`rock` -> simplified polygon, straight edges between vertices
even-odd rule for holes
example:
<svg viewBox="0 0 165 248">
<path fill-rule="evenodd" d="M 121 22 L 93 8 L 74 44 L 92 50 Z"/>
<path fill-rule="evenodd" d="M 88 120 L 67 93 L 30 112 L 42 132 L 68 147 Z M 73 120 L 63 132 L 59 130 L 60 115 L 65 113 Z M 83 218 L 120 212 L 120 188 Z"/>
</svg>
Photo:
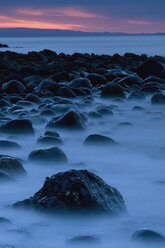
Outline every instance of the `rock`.
<svg viewBox="0 0 165 248">
<path fill-rule="evenodd" d="M 19 81 L 15 80 L 11 80 L 3 84 L 1 90 L 6 93 L 11 94 L 20 94 L 20 95 L 24 93 L 26 90 L 25 86 Z"/>
<path fill-rule="evenodd" d="M 40 91 L 45 90 L 49 88 L 50 87 L 52 87 L 57 84 L 52 80 L 50 79 L 45 79 L 43 80 L 42 80 L 40 84 L 36 87 L 35 88 L 36 93 L 37 92 L 42 92 Z"/>
<path fill-rule="evenodd" d="M 165 95 L 158 93 L 160 94 L 155 94 L 151 99 L 152 104 L 165 104 Z"/>
<path fill-rule="evenodd" d="M 1 99 L 0 102 L 0 108 L 5 107 L 10 107 L 11 105 L 7 100 L 3 99 Z"/>
<path fill-rule="evenodd" d="M 140 77 L 144 79 L 150 76 L 154 76 L 161 77 L 165 72 L 165 68 L 163 64 L 157 60 L 152 58 L 150 59 L 149 59 L 142 64 L 142 65 L 138 67 L 137 72 Z"/>
<path fill-rule="evenodd" d="M 86 170 L 69 170 L 71 171 L 62 172 L 47 178 L 42 188 L 32 197 L 21 202 L 17 202 L 14 206 L 19 207 L 27 206 L 32 207 L 57 211 L 73 211 L 74 213 L 78 212 L 91 213 L 107 213 L 111 215 L 117 215 L 126 212 L 126 207 L 123 198 L 117 189 L 106 184 L 101 178 L 90 172 Z"/>
<path fill-rule="evenodd" d="M 91 134 L 93 135 L 90 135 L 85 139 L 84 143 L 85 145 L 100 146 L 107 146 L 118 145 L 118 143 L 114 141 L 114 140 L 109 137 L 101 135 L 95 134 Z"/>
<path fill-rule="evenodd" d="M 102 98 L 125 98 L 125 95 L 121 87 L 120 86 L 116 86 L 112 84 L 108 84 L 106 85 L 102 88 L 101 95 Z"/>
<path fill-rule="evenodd" d="M 56 164 L 67 163 L 68 160 L 65 154 L 60 148 L 56 147 L 52 147 L 52 148 L 45 149 L 41 149 L 33 151 L 29 154 L 28 160 L 31 162 L 33 162 L 41 164 L 46 164 L 44 165 L 51 164 Z"/>
<path fill-rule="evenodd" d="M 72 89 L 68 87 L 64 86 L 62 87 L 60 87 L 57 91 L 57 95 L 62 97 L 69 98 L 75 98 L 76 96 L 76 95 Z"/>
<path fill-rule="evenodd" d="M 153 243 L 158 242 L 165 242 L 165 238 L 160 234 L 152 230 L 150 230 L 145 228 L 134 232 L 132 236 L 132 240 L 137 241 L 147 242 L 151 243 L 155 242 Z"/>
<path fill-rule="evenodd" d="M 145 94 L 143 92 L 139 91 L 134 91 L 128 96 L 127 100 L 141 100 L 145 99 Z"/>
<path fill-rule="evenodd" d="M 97 107 L 96 110 L 99 114 L 104 115 L 113 115 L 113 113 L 110 107 L 106 106 L 99 106 L 101 107 Z"/>
<path fill-rule="evenodd" d="M 26 172 L 21 163 L 22 162 L 20 162 L 16 159 L 11 157 L 3 156 L 0 159 L 0 170 L 6 173 L 10 176 L 21 175 L 25 175 L 26 173 Z"/>
<path fill-rule="evenodd" d="M 71 81 L 71 77 L 68 72 L 62 71 L 63 72 L 58 72 L 52 76 L 52 79 L 56 82 L 67 81 L 67 82 Z"/>
<path fill-rule="evenodd" d="M 12 224 L 10 220 L 4 217 L 0 217 L 0 225 L 11 225 Z"/>
<path fill-rule="evenodd" d="M 92 85 L 89 79 L 85 78 L 79 78 L 75 79 L 70 82 L 70 86 L 76 88 L 87 88 L 92 89 Z"/>
<path fill-rule="evenodd" d="M 47 117 L 51 117 L 55 115 L 53 111 L 51 110 L 44 110 L 39 114 L 42 116 Z"/>
<path fill-rule="evenodd" d="M 0 150 L 7 150 L 5 149 L 10 150 L 16 150 L 21 149 L 21 146 L 17 143 L 12 141 L 4 140 L 0 140 Z"/>
<path fill-rule="evenodd" d="M 94 73 L 90 73 L 87 77 L 89 79 L 93 86 L 96 86 L 104 84 L 108 81 L 107 80 L 104 76 Z"/>
<path fill-rule="evenodd" d="M 61 128 L 65 128 L 74 130 L 81 129 L 79 130 L 84 129 L 84 124 L 82 119 L 79 113 L 73 111 L 69 111 L 69 112 L 59 117 L 54 119 L 49 122 L 46 128 L 58 128 L 56 127 Z"/>
<path fill-rule="evenodd" d="M 47 131 L 43 134 L 46 136 L 50 136 L 59 138 L 61 136 L 56 132 L 51 131 Z"/>
<path fill-rule="evenodd" d="M 12 177 L 7 173 L 1 170 L 0 171 L 0 182 L 7 181 L 13 180 L 12 179 Z M 1 221 L 0 223 L 1 225 Z"/>
<path fill-rule="evenodd" d="M 32 135 L 34 134 L 34 130 L 32 124 L 32 122 L 30 120 L 26 119 L 21 119 L 19 120 L 13 120 L 8 122 L 2 126 L 0 128 L 0 132 L 11 134 L 22 135 Z"/>
<path fill-rule="evenodd" d="M 10 47 L 6 44 L 4 44 L 0 43 L 0 48 L 7 48 Z"/>
<path fill-rule="evenodd" d="M 137 85 L 142 85 L 143 81 L 140 77 L 136 76 L 131 76 L 133 75 L 125 77 L 118 82 L 120 84 L 118 85 L 124 86 L 124 85 L 128 86 Z"/>
<path fill-rule="evenodd" d="M 139 106 L 134 106 L 132 110 L 135 111 L 145 111 L 145 109 L 143 107 Z"/>
<path fill-rule="evenodd" d="M 32 94 L 28 94 L 25 98 L 24 100 L 27 101 L 38 104 L 41 103 L 41 102 L 40 98 L 36 95 Z"/>
<path fill-rule="evenodd" d="M 71 245 L 96 245 L 100 243 L 100 239 L 97 237 L 86 235 L 88 236 L 76 236 L 72 238 L 67 240 L 67 243 Z"/>
<path fill-rule="evenodd" d="M 46 137 L 41 137 L 37 140 L 37 144 L 47 146 L 62 145 L 63 143 L 59 137 L 45 136 Z"/>
</svg>

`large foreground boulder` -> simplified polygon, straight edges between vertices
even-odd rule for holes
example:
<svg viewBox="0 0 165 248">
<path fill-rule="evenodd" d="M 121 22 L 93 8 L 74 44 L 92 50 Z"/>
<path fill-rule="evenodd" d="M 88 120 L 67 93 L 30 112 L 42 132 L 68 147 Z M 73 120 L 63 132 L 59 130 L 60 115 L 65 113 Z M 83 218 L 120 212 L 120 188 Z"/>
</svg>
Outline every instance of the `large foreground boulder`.
<svg viewBox="0 0 165 248">
<path fill-rule="evenodd" d="M 126 207 L 123 198 L 117 189 L 114 188 L 105 183 L 101 178 L 90 172 L 86 170 L 69 170 L 71 171 L 62 172 L 47 178 L 42 188 L 32 197 L 23 201 L 17 202 L 14 206 L 23 207 L 27 206 L 31 207 L 51 210 L 62 211 L 69 211 L 89 213 L 108 213 L 114 215 L 121 213 L 126 211 Z"/>
<path fill-rule="evenodd" d="M 66 163 L 68 161 L 66 156 L 65 154 L 60 148 L 56 147 L 51 147 L 53 148 L 41 149 L 33 151 L 29 154 L 28 160 L 32 162 L 42 164 L 46 164 L 46 165 L 51 163 L 52 164 Z"/>
<path fill-rule="evenodd" d="M 30 120 L 26 119 L 20 119 L 18 120 L 13 120 L 8 122 L 2 126 L 0 128 L 0 132 L 11 134 L 14 135 L 12 134 L 21 135 L 32 135 L 34 134 L 34 130 L 32 124 L 32 122 Z"/>
</svg>

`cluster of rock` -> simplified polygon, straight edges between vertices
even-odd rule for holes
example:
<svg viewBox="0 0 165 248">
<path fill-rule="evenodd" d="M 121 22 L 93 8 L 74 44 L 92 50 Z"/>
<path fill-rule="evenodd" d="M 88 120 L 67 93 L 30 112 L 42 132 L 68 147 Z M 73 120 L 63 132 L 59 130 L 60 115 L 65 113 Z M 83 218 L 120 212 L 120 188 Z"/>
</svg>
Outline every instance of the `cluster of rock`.
<svg viewBox="0 0 165 248">
<path fill-rule="evenodd" d="M 6 44 L 4 44 L 0 43 L 0 48 L 7 48 L 10 47 Z"/>
</svg>

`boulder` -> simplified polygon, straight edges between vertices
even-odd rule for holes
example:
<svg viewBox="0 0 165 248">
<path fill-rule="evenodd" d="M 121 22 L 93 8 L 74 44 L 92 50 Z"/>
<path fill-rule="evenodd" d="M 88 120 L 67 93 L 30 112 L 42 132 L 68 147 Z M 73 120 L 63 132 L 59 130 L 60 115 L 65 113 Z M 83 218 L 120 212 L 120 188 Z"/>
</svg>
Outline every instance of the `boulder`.
<svg viewBox="0 0 165 248">
<path fill-rule="evenodd" d="M 67 163 L 68 160 L 65 154 L 60 148 L 56 147 L 51 147 L 53 148 L 41 149 L 33 151 L 29 154 L 28 159 L 31 163 L 32 162 L 40 164 L 46 164 L 44 165 L 51 164 L 56 164 Z"/>
<path fill-rule="evenodd" d="M 4 140 L 0 140 L 0 150 L 7 150 L 5 149 L 10 150 L 16 150 L 21 149 L 21 146 L 17 143 L 12 141 Z"/>
<path fill-rule="evenodd" d="M 65 98 L 75 98 L 76 96 L 76 95 L 72 89 L 68 87 L 64 86 L 62 87 L 60 87 L 57 91 L 57 95 Z"/>
<path fill-rule="evenodd" d="M 32 122 L 30 120 L 26 119 L 20 119 L 18 120 L 13 120 L 8 122 L 2 126 L 0 128 L 0 132 L 11 134 L 22 135 L 32 135 L 34 134 L 34 130 L 32 124 Z"/>
<path fill-rule="evenodd" d="M 26 90 L 25 86 L 19 81 L 15 80 L 11 80 L 3 84 L 1 90 L 6 93 L 11 94 L 23 94 Z"/>
<path fill-rule="evenodd" d="M 118 143 L 114 141 L 114 140 L 109 137 L 97 134 L 93 134 L 91 135 L 90 135 L 85 139 L 84 143 L 85 145 L 100 146 L 108 146 L 117 145 Z"/>
<path fill-rule="evenodd" d="M 136 241 L 147 242 L 152 243 L 159 242 L 157 243 L 161 242 L 165 243 L 165 238 L 160 234 L 154 231 L 149 229 L 144 228 L 139 230 L 138 230 L 134 232 L 132 236 L 132 240 Z"/>
<path fill-rule="evenodd" d="M 106 85 L 102 88 L 101 95 L 102 98 L 125 98 L 125 95 L 121 87 L 113 84 L 108 84 Z"/>
<path fill-rule="evenodd" d="M 164 95 L 160 93 L 159 94 L 155 94 L 151 99 L 152 104 L 165 104 L 165 95 Z"/>
<path fill-rule="evenodd" d="M 51 129 L 54 128 L 65 128 L 74 130 L 75 128 L 75 130 L 80 129 L 78 130 L 84 129 L 84 125 L 83 120 L 80 114 L 74 111 L 69 111 L 69 112 L 57 118 L 55 118 L 49 122 L 46 128 L 48 129 L 51 128 Z"/>
<path fill-rule="evenodd" d="M 23 201 L 18 202 L 13 205 L 19 207 L 26 206 L 57 211 L 70 211 L 76 213 L 76 212 L 93 213 L 107 213 L 111 215 L 117 215 L 126 212 L 126 207 L 122 196 L 116 188 L 110 186 L 104 182 L 101 178 L 90 172 L 86 170 L 69 170 L 71 171 L 62 172 L 52 176 L 53 177 L 47 177 L 45 182 L 42 188 L 33 196 Z"/>
<path fill-rule="evenodd" d="M 67 240 L 67 244 L 72 245 L 86 245 L 84 246 L 89 245 L 96 245 L 100 243 L 100 239 L 99 238 L 94 236 L 87 235 L 85 236 L 76 236 Z"/>
<path fill-rule="evenodd" d="M 26 173 L 26 172 L 21 163 L 17 159 L 10 157 L 3 155 L 5 156 L 0 157 L 0 170 L 6 173 L 10 176 L 21 175 L 25 175 Z"/>
<path fill-rule="evenodd" d="M 70 86 L 74 88 L 87 88 L 91 89 L 92 87 L 92 85 L 89 79 L 85 78 L 78 78 L 76 79 L 75 79 L 70 82 Z"/>
<path fill-rule="evenodd" d="M 98 86 L 106 83 L 107 81 L 106 77 L 105 77 L 102 75 L 97 74 L 95 73 L 91 73 L 86 77 L 89 79 L 93 86 Z"/>
<path fill-rule="evenodd" d="M 36 95 L 32 94 L 28 94 L 25 98 L 24 100 L 27 101 L 38 104 L 41 103 L 41 102 L 40 98 Z"/>
<path fill-rule="evenodd" d="M 150 58 L 141 65 L 138 67 L 137 72 L 140 77 L 144 79 L 150 76 L 154 76 L 161 77 L 165 72 L 165 68 L 164 64 L 155 59 L 151 58 Z"/>
</svg>

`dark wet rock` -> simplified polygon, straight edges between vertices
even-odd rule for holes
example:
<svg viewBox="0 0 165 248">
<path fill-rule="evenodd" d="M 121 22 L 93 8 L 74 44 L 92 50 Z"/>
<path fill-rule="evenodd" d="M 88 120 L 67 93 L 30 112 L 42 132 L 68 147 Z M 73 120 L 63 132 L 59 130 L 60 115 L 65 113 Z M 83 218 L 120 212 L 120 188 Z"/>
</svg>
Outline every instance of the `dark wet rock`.
<svg viewBox="0 0 165 248">
<path fill-rule="evenodd" d="M 93 135 L 89 135 L 85 140 L 84 143 L 85 145 L 100 146 L 107 146 L 118 145 L 118 143 L 114 141 L 114 140 L 109 137 L 97 134 L 91 134 Z"/>
<path fill-rule="evenodd" d="M 42 101 L 40 99 L 37 95 L 32 94 L 28 94 L 25 98 L 25 99 L 23 100 L 28 101 L 38 104 Z"/>
<path fill-rule="evenodd" d="M 94 236 L 87 235 L 85 236 L 76 236 L 67 240 L 67 243 L 71 245 L 98 245 L 100 243 L 100 239 L 99 238 Z"/>
<path fill-rule="evenodd" d="M 16 105 L 19 106 L 23 107 L 24 108 L 29 109 L 34 107 L 34 103 L 33 103 L 29 101 L 21 100 L 17 102 Z"/>
<path fill-rule="evenodd" d="M 91 213 L 108 213 L 112 215 L 116 215 L 126 211 L 126 207 L 122 196 L 117 189 L 106 184 L 101 178 L 90 172 L 86 170 L 69 170 L 71 171 L 62 172 L 47 178 L 42 188 L 32 197 L 26 200 L 17 203 L 13 205 L 18 207 L 25 206 L 59 211 L 73 211 L 74 213 L 78 212 Z"/>
<path fill-rule="evenodd" d="M 11 94 L 16 94 L 14 93 L 19 94 L 23 94 L 26 90 L 25 86 L 19 81 L 15 80 L 10 80 L 10 81 L 3 84 L 1 90 L 6 93 Z"/>
<path fill-rule="evenodd" d="M 112 84 L 109 84 L 105 85 L 102 89 L 101 93 L 101 97 L 106 98 L 125 98 L 125 95 L 121 87 L 119 86 L 117 86 Z"/>
<path fill-rule="evenodd" d="M 154 76 L 150 76 L 146 78 L 143 82 L 143 84 L 145 84 L 149 82 L 155 82 L 161 84 L 165 84 L 165 79 L 162 79 L 158 77 Z"/>
<path fill-rule="evenodd" d="M 17 143 L 13 141 L 4 140 L 0 140 L 0 150 L 7 150 L 5 149 L 10 150 L 14 150 L 12 149 L 17 150 L 21 149 L 21 146 Z"/>
<path fill-rule="evenodd" d="M 160 242 L 164 242 L 165 244 L 165 239 L 162 235 L 158 233 L 153 230 L 145 229 L 145 228 L 134 232 L 134 234 L 132 236 L 132 240 L 136 241 L 147 242 L 151 243 L 155 242 L 153 243 L 158 242 L 158 243 Z"/>
<path fill-rule="evenodd" d="M 72 78 L 68 72 L 64 71 L 60 72 L 58 72 L 53 75 L 52 78 L 55 82 L 59 82 L 64 81 L 70 82 Z"/>
<path fill-rule="evenodd" d="M 96 108 L 96 110 L 99 114 L 104 115 L 113 115 L 113 113 L 110 107 L 106 106 L 100 106 Z"/>
<path fill-rule="evenodd" d="M 10 47 L 6 44 L 4 44 L 0 43 L 0 48 L 7 48 Z"/>
<path fill-rule="evenodd" d="M 55 85 L 57 84 L 52 80 L 50 79 L 45 79 L 41 81 L 41 82 L 35 89 L 36 92 L 42 92 L 40 91 L 45 90 L 49 88 L 54 86 Z"/>
<path fill-rule="evenodd" d="M 95 73 L 91 73 L 86 77 L 89 79 L 93 86 L 96 86 L 101 85 L 106 83 L 107 81 L 106 77 L 103 76 Z"/>
<path fill-rule="evenodd" d="M 146 78 L 150 76 L 155 76 L 160 77 L 165 73 L 165 69 L 164 64 L 155 59 L 151 59 L 153 58 L 149 59 L 142 64 L 142 65 L 138 67 L 137 71 L 138 75 L 142 78 Z"/>
<path fill-rule="evenodd" d="M 92 85 L 89 79 L 85 78 L 78 78 L 76 79 L 75 79 L 70 82 L 70 86 L 76 88 L 87 88 L 91 89 L 92 87 Z"/>
<path fill-rule="evenodd" d="M 138 85 L 142 85 L 143 81 L 140 77 L 136 76 L 131 76 L 133 75 L 129 76 L 128 76 L 120 80 L 118 83 L 120 86 L 127 86 Z"/>
<path fill-rule="evenodd" d="M 8 122 L 2 126 L 0 128 L 0 132 L 11 134 L 22 135 L 32 135 L 34 134 L 34 130 L 32 124 L 32 122 L 30 120 L 26 119 L 21 119 L 19 120 L 13 120 Z"/>
<path fill-rule="evenodd" d="M 151 99 L 152 104 L 165 104 L 165 95 L 158 93 L 160 94 L 155 94 Z"/>
<path fill-rule="evenodd" d="M 145 109 L 143 107 L 139 106 L 134 106 L 132 110 L 135 111 L 145 111 Z"/>
<path fill-rule="evenodd" d="M 56 147 L 52 147 L 52 148 L 45 149 L 41 149 L 33 151 L 29 154 L 28 160 L 32 162 L 43 164 L 47 165 L 49 163 L 54 164 L 67 163 L 67 158 L 65 154 L 60 148 Z"/>
<path fill-rule="evenodd" d="M 10 102 L 14 104 L 17 103 L 17 102 L 22 100 L 23 98 L 22 97 L 17 95 L 18 96 L 13 96 L 15 95 L 9 97 Z"/>
<path fill-rule="evenodd" d="M 51 117 L 55 115 L 53 111 L 51 110 L 44 110 L 39 114 L 42 116 L 47 117 Z"/>
<path fill-rule="evenodd" d="M 49 122 L 46 128 L 48 129 L 57 128 L 57 127 L 60 128 L 65 128 L 74 130 L 79 129 L 84 129 L 84 123 L 82 118 L 80 114 L 74 111 L 71 111 L 59 117 L 54 119 Z"/>
<path fill-rule="evenodd" d="M 57 92 L 57 95 L 62 97 L 69 98 L 75 98 L 76 96 L 76 95 L 72 89 L 68 87 L 64 86 L 62 87 L 60 87 Z"/>
<path fill-rule="evenodd" d="M 143 92 L 139 91 L 134 91 L 128 96 L 127 100 L 141 100 L 145 99 L 145 94 Z"/>
<path fill-rule="evenodd" d="M 0 170 L 9 174 L 9 176 L 22 175 L 26 174 L 26 172 L 21 163 L 22 162 L 20 162 L 16 159 L 11 157 L 3 156 L 0 159 Z"/>
<path fill-rule="evenodd" d="M 144 84 L 143 83 L 141 90 L 142 92 L 147 93 L 153 93 L 158 92 L 159 94 L 160 90 L 160 84 L 155 82 L 148 82 Z"/>
<path fill-rule="evenodd" d="M 11 105 L 7 100 L 3 99 L 1 99 L 0 102 L 0 108 L 5 107 L 10 107 Z"/>
<path fill-rule="evenodd" d="M 37 140 L 37 144 L 47 146 L 62 145 L 63 143 L 59 137 L 47 136 L 43 136 L 45 137 L 41 137 Z"/>
<path fill-rule="evenodd" d="M 58 138 L 61 136 L 56 132 L 51 131 L 47 131 L 43 134 L 46 136 L 50 136 Z"/>
</svg>

